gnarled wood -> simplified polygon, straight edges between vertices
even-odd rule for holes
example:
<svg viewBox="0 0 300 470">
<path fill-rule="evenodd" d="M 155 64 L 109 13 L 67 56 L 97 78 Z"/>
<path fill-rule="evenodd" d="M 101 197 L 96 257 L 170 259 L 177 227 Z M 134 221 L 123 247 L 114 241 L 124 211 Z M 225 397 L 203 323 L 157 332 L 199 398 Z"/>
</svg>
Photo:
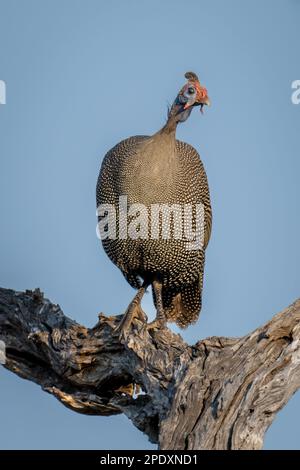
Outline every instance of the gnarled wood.
<svg viewBox="0 0 300 470">
<path fill-rule="evenodd" d="M 243 338 L 208 338 L 191 347 L 167 328 L 160 331 L 148 331 L 143 321 L 136 319 L 127 340 L 114 335 L 114 330 L 122 316 L 107 317 L 100 313 L 98 323 L 90 330 L 66 317 L 58 306 L 45 299 L 39 290 L 22 292 L 0 288 L 0 338 L 6 345 L 6 368 L 24 378 L 35 382 L 71 409 L 84 414 L 109 415 L 124 413 L 138 429 L 146 433 L 151 441 L 159 444 L 161 449 L 258 449 L 262 447 L 264 434 L 277 413 L 300 386 L 300 299 L 269 322 Z"/>
</svg>

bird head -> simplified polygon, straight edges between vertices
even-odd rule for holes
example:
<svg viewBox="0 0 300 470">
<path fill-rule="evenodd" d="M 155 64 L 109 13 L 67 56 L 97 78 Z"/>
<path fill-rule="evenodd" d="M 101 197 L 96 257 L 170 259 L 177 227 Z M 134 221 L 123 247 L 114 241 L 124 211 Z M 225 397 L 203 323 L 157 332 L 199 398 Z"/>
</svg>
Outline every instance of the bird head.
<svg viewBox="0 0 300 470">
<path fill-rule="evenodd" d="M 203 106 L 210 106 L 210 100 L 206 88 L 201 85 L 199 80 L 196 74 L 192 72 L 186 72 L 185 77 L 188 81 L 181 89 L 176 98 L 171 108 L 171 112 L 175 113 L 178 117 L 178 122 L 184 122 L 189 116 L 194 106 L 200 106 L 200 110 L 203 114 Z"/>
</svg>

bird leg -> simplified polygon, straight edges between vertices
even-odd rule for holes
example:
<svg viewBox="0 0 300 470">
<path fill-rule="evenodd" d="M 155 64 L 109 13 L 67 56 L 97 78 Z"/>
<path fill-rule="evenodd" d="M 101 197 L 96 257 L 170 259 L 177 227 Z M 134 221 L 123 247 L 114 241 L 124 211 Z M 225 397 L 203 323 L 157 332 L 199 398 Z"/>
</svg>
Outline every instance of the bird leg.
<svg viewBox="0 0 300 470">
<path fill-rule="evenodd" d="M 143 321 L 145 322 L 145 315 L 141 308 L 141 301 L 148 285 L 145 281 L 139 289 L 137 293 L 132 301 L 128 307 L 122 319 L 118 325 L 114 330 L 114 334 L 119 335 L 121 341 L 126 339 L 130 330 L 130 327 L 134 319 L 139 317 Z"/>
<path fill-rule="evenodd" d="M 166 325 L 167 321 L 166 315 L 165 315 L 163 307 L 162 294 L 162 283 L 158 281 L 154 280 L 152 283 L 152 286 L 154 290 L 156 300 L 157 314 L 155 320 L 151 322 L 151 323 L 147 325 L 147 329 L 158 329 L 162 328 Z"/>
</svg>

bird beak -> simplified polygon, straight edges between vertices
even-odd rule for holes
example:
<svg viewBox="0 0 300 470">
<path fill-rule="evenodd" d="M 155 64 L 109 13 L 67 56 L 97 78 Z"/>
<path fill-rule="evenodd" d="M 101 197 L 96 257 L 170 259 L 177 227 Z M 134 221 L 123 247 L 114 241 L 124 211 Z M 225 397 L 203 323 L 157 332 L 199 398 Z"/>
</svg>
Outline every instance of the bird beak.
<svg viewBox="0 0 300 470">
<path fill-rule="evenodd" d="M 211 102 L 207 94 L 203 95 L 205 94 L 200 94 L 200 97 L 199 94 L 194 102 L 188 102 L 184 105 L 183 109 L 185 110 L 191 107 L 196 106 L 201 106 L 201 110 L 204 105 L 209 106 L 211 106 Z M 206 93 L 206 89 L 205 92 Z"/>
<path fill-rule="evenodd" d="M 182 108 L 181 109 L 185 111 L 192 108 L 196 106 L 200 106 L 200 111 L 203 112 L 202 107 L 203 109 L 204 105 L 209 106 L 211 105 L 211 103 L 206 88 L 202 86 L 198 80 L 192 80 L 194 81 L 189 81 L 182 89 L 178 95 L 177 100 L 183 104 L 181 99 L 180 99 L 182 94 L 186 97 L 184 93 L 189 85 L 191 85 L 196 88 L 196 96 L 188 99 L 184 104 Z"/>
<path fill-rule="evenodd" d="M 197 92 L 196 99 L 193 100 L 195 101 L 185 103 L 184 107 L 182 108 L 185 110 L 192 107 L 196 106 L 200 106 L 200 110 L 203 114 L 203 108 L 206 104 L 206 106 L 211 106 L 211 102 L 208 96 L 206 88 L 201 86 L 199 82 L 196 85 Z"/>
<path fill-rule="evenodd" d="M 194 103 L 190 103 L 188 102 L 184 105 L 183 109 L 185 110 L 195 105 L 195 101 Z"/>
</svg>

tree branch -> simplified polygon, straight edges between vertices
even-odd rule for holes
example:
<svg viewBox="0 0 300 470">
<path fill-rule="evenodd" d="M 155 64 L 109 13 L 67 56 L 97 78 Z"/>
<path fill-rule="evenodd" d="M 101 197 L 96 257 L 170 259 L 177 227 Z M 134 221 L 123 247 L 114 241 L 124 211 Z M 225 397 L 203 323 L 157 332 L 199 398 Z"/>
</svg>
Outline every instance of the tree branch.
<svg viewBox="0 0 300 470">
<path fill-rule="evenodd" d="M 113 331 L 123 316 L 107 317 L 100 313 L 98 323 L 90 330 L 66 317 L 58 306 L 45 299 L 39 290 L 22 292 L 0 288 L 0 339 L 6 343 L 6 368 L 24 378 L 35 382 L 72 410 L 83 414 L 109 415 L 124 413 L 138 429 L 146 433 L 151 441 L 159 444 L 161 449 L 258 449 L 262 447 L 264 434 L 278 412 L 300 386 L 300 299 L 266 324 L 243 338 L 208 338 L 191 347 L 168 329 L 148 332 L 143 321 L 136 319 L 127 340 L 120 340 Z"/>
</svg>

